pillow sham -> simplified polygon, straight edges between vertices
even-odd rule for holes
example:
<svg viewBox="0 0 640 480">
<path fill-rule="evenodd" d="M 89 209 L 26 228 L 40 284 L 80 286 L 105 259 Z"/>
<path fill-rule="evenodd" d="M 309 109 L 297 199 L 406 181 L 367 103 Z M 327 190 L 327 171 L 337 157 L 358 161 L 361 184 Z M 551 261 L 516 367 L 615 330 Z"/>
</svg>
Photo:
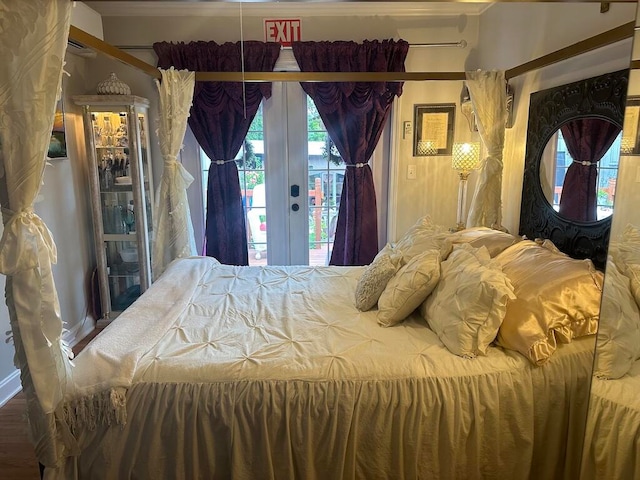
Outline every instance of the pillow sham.
<svg viewBox="0 0 640 480">
<path fill-rule="evenodd" d="M 442 259 L 446 259 L 450 252 L 452 247 L 449 233 L 445 227 L 433 224 L 428 214 L 417 221 L 395 244 L 395 248 L 402 253 L 403 257 L 402 263 L 406 265 L 412 258 L 429 250 L 438 250 Z"/>
<path fill-rule="evenodd" d="M 505 232 L 485 227 L 474 227 L 452 233 L 450 239 L 454 245 L 459 244 L 466 243 L 476 248 L 486 247 L 491 257 L 494 257 L 503 251 L 508 247 L 518 242 L 521 238 Z"/>
<path fill-rule="evenodd" d="M 473 357 L 486 354 L 489 346 L 495 339 L 505 314 L 508 302 L 515 297 L 511 283 L 498 265 L 490 259 L 490 255 L 486 247 L 476 249 L 467 244 L 455 245 L 448 259 L 442 263 L 441 279 L 433 292 L 420 307 L 420 313 L 430 327 L 438 336 L 448 350 L 457 355 L 465 357 Z"/>
<path fill-rule="evenodd" d="M 629 279 L 621 273 L 610 255 L 606 267 L 606 274 L 603 292 L 595 358 L 594 375 L 600 378 L 611 379 L 620 378 L 628 372 L 635 360 L 640 357 L 640 311 L 631 294 Z"/>
<path fill-rule="evenodd" d="M 629 278 L 631 282 L 631 290 L 636 303 L 640 308 L 640 229 L 631 224 L 627 224 L 622 234 L 615 240 L 610 242 L 609 253 L 620 272 Z"/>
<path fill-rule="evenodd" d="M 506 314 L 498 333 L 498 343 L 505 348 L 518 351 L 535 364 L 540 365 L 548 361 L 555 350 L 558 342 L 569 343 L 573 338 L 596 333 L 598 322 L 603 279 L 603 273 L 596 271 L 591 260 L 576 260 L 556 250 L 549 245 L 540 245 L 533 241 L 524 240 L 502 251 L 495 259 L 513 284 L 516 299 L 508 304 Z"/>
<path fill-rule="evenodd" d="M 436 250 L 429 250 L 414 257 L 398 270 L 397 274 L 390 280 L 381 295 L 378 302 L 378 323 L 383 326 L 388 327 L 395 325 L 403 320 L 413 312 L 431 293 L 440 278 L 440 252 Z"/>
<path fill-rule="evenodd" d="M 387 285 L 388 281 L 394 276 L 399 267 L 402 256 L 388 243 L 376 256 L 372 262 L 365 269 L 357 284 L 355 292 L 355 305 L 358 310 L 363 311 L 367 311 L 373 308 Z"/>
</svg>

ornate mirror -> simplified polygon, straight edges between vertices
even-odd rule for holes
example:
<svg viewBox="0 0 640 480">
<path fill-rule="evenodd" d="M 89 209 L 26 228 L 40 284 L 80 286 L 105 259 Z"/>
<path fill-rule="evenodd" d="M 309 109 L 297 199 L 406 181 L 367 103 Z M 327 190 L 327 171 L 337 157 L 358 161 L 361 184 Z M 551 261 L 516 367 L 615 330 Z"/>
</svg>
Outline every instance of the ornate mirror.
<svg viewBox="0 0 640 480">
<path fill-rule="evenodd" d="M 524 176 L 519 233 L 530 238 L 549 238 L 561 250 L 575 258 L 590 258 L 599 269 L 605 265 L 611 222 L 611 215 L 615 189 L 628 80 L 628 70 L 623 70 L 537 92 L 531 95 L 527 133 Z"/>
</svg>

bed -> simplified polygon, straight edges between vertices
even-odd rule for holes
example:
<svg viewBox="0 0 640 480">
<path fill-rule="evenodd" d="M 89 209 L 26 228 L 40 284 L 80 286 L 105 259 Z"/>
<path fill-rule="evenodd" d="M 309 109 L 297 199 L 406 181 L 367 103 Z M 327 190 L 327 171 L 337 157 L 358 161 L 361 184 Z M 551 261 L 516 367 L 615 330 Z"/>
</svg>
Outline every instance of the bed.
<svg viewBox="0 0 640 480">
<path fill-rule="evenodd" d="M 66 440 L 67 458 L 57 469 L 46 468 L 44 478 L 224 478 L 245 479 L 268 478 L 467 478 L 575 478 L 579 468 L 595 337 L 588 334 L 556 346 L 553 355 L 539 367 L 519 352 L 492 343 L 483 354 L 472 357 L 453 354 L 417 309 L 390 328 L 380 326 L 378 308 L 360 312 L 354 305 L 354 294 L 368 267 L 242 267 L 222 265 L 208 256 L 176 260 L 152 287 L 98 336 L 74 359 L 74 390 L 66 397 L 65 418 L 70 434 Z M 452 252 L 481 249 L 465 245 Z"/>
</svg>

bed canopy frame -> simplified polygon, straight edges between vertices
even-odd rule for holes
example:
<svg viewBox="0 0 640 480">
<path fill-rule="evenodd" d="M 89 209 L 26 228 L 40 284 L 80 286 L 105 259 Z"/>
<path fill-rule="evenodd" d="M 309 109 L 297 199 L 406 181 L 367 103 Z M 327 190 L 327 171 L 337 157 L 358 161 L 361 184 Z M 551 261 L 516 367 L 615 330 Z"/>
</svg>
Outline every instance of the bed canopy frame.
<svg viewBox="0 0 640 480">
<path fill-rule="evenodd" d="M 202 72 L 195 72 L 195 81 L 263 82 L 297 82 L 386 81 L 435 81 L 439 80 L 462 81 L 466 79 L 466 72 Z M 537 69 L 542 68 L 632 37 L 634 32 L 635 22 L 630 22 L 620 26 L 506 70 L 505 77 L 507 81 L 511 79 Z M 69 39 L 97 52 L 124 63 L 139 70 L 156 79 L 161 79 L 161 73 L 157 68 L 122 50 L 72 25 L 69 32 Z M 632 62 L 632 68 L 638 68 L 640 61 Z"/>
</svg>

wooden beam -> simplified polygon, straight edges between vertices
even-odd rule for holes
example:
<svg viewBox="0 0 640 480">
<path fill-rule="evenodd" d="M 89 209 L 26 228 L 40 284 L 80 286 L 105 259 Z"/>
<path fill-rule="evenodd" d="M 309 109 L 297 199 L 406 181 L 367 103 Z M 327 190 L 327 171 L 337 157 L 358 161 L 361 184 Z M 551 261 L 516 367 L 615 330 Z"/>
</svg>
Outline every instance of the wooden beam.
<svg viewBox="0 0 640 480">
<path fill-rule="evenodd" d="M 160 71 L 155 67 L 135 57 L 76 27 L 71 24 L 69 32 L 69 39 L 86 47 L 94 51 L 108 56 L 125 64 L 133 67 L 157 79 L 161 78 Z"/>
<path fill-rule="evenodd" d="M 634 21 L 628 23 L 571 45 L 518 66 L 505 71 L 505 76 L 507 80 L 529 72 L 579 55 L 632 37 L 634 32 Z"/>
</svg>

